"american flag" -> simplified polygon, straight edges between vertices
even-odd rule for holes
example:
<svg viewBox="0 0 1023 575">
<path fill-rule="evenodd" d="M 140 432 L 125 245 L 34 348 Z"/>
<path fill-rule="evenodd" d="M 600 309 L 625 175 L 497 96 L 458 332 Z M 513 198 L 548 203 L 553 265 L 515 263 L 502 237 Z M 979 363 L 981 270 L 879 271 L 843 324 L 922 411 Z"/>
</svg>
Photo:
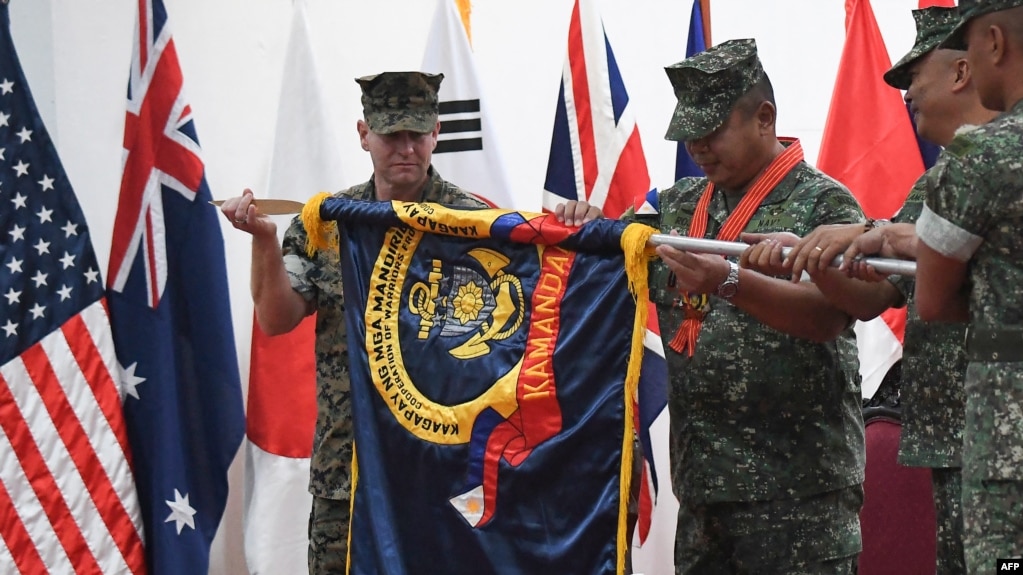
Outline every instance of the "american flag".
<svg viewBox="0 0 1023 575">
<path fill-rule="evenodd" d="M 145 571 L 141 516 L 130 466 L 127 435 L 116 381 L 119 375 L 98 266 L 84 217 L 52 143 L 39 116 L 16 55 L 10 33 L 8 4 L 1 4 L 0 45 L 0 263 L 0 454 L 0 573 L 141 573 Z"/>
<path fill-rule="evenodd" d="M 184 96 L 183 80 L 164 7 L 160 0 L 139 0 L 124 135 L 124 168 L 113 234 L 107 296 L 118 358 L 125 367 L 125 412 L 146 536 L 146 557 L 152 573 L 207 573 L 209 549 L 225 507 L 228 488 L 227 471 L 244 435 L 244 415 L 229 304 L 223 241 L 216 209 L 211 205 L 190 106 Z"/>
</svg>

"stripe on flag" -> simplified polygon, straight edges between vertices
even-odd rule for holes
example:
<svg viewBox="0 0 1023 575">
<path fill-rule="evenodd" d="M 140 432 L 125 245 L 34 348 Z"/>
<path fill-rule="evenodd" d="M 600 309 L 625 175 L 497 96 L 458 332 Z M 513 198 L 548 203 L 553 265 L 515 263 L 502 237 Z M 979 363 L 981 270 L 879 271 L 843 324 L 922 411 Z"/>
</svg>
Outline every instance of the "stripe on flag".
<svg viewBox="0 0 1023 575">
<path fill-rule="evenodd" d="M 439 119 L 441 123 L 441 128 L 437 146 L 433 154 L 439 154 L 483 149 L 481 105 L 478 98 L 468 100 L 455 100 L 439 101 Z"/>
</svg>

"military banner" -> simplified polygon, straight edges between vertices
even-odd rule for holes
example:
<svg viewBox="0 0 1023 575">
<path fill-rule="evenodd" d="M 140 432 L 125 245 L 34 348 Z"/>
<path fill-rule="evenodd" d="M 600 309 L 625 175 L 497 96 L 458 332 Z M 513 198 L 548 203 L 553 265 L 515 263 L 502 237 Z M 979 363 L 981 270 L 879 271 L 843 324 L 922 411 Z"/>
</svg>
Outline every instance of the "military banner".
<svg viewBox="0 0 1023 575">
<path fill-rule="evenodd" d="M 421 574 L 622 573 L 626 546 L 625 522 L 632 453 L 632 403 L 642 354 L 646 307 L 646 241 L 653 229 L 602 219 L 579 228 L 566 228 L 551 216 L 501 210 L 452 210 L 436 204 L 367 202 L 323 197 L 307 204 L 304 216 L 312 245 L 325 246 L 324 239 L 339 239 L 348 325 L 356 455 L 349 559 L 351 574 Z"/>
</svg>

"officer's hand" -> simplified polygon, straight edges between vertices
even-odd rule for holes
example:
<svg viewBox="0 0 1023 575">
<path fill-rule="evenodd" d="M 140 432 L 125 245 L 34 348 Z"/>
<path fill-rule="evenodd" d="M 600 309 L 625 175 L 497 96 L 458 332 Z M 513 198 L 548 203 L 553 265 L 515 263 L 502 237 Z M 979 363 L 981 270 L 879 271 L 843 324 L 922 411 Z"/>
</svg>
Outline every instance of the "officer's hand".
<svg viewBox="0 0 1023 575">
<path fill-rule="evenodd" d="M 675 275 L 676 281 L 676 287 L 680 292 L 699 293 L 714 293 L 719 285 L 726 279 L 729 272 L 729 265 L 726 259 L 718 255 L 700 254 L 683 251 L 665 244 L 656 247 L 656 253 Z M 671 235 L 678 235 L 674 230 Z"/>
<path fill-rule="evenodd" d="M 597 207 L 585 202 L 572 200 L 567 202 L 557 205 L 555 209 L 555 215 L 558 221 L 571 226 L 578 226 L 593 220 L 598 219 L 603 217 L 602 211 Z"/>
<path fill-rule="evenodd" d="M 740 240 L 751 245 L 741 254 L 739 262 L 740 267 L 749 268 L 766 275 L 775 276 L 788 275 L 789 271 L 783 264 L 783 249 L 797 244 L 800 238 L 794 234 L 787 232 L 775 232 L 773 233 L 744 233 L 740 235 Z"/>
<path fill-rule="evenodd" d="M 863 234 L 865 228 L 863 224 L 838 224 L 820 226 L 808 234 L 795 246 L 785 259 L 785 266 L 790 269 L 794 281 L 799 281 L 804 270 L 812 277 L 828 269 L 836 257 L 844 252 L 849 245 L 859 236 Z"/>
<path fill-rule="evenodd" d="M 880 254 L 887 245 L 885 229 L 880 227 L 868 231 L 860 235 L 848 246 L 843 255 L 843 261 L 840 268 L 850 277 L 866 281 L 880 281 L 886 278 L 885 274 L 878 273 L 874 267 L 867 264 L 863 260 L 864 256 L 869 255 Z"/>
<path fill-rule="evenodd" d="M 235 228 L 249 233 L 253 235 L 276 235 L 276 224 L 270 217 L 260 213 L 254 202 L 253 193 L 250 189 L 245 189 L 241 196 L 228 199 L 220 206 L 221 212 Z"/>
</svg>

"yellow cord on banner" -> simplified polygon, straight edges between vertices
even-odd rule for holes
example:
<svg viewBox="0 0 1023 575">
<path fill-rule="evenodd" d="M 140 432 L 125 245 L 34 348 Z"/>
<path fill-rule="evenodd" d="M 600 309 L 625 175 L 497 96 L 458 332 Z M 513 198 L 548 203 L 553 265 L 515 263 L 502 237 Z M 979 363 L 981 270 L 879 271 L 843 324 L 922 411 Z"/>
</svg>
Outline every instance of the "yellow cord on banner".
<svg viewBox="0 0 1023 575">
<path fill-rule="evenodd" d="M 323 221 L 320 217 L 320 209 L 323 202 L 332 196 L 326 192 L 320 192 L 307 201 L 301 213 L 301 220 L 308 237 L 306 248 L 307 255 L 312 258 L 317 251 L 331 249 L 335 250 L 339 249 L 339 239 L 337 231 L 337 225 L 335 221 Z"/>
<path fill-rule="evenodd" d="M 617 538 L 617 573 L 624 574 L 626 551 L 628 547 L 627 519 L 632 477 L 634 433 L 634 405 L 638 397 L 638 385 L 640 376 L 649 307 L 648 274 L 648 262 L 655 256 L 653 247 L 648 247 L 648 240 L 658 230 L 642 224 L 629 224 L 621 236 L 621 245 L 625 258 L 625 267 L 630 291 L 635 298 L 636 304 L 630 352 L 625 383 L 625 432 L 623 436 L 619 518 Z"/>
<path fill-rule="evenodd" d="M 353 441 L 351 468 L 351 483 L 349 505 L 349 523 L 347 536 L 346 553 L 346 575 L 350 575 L 351 565 L 351 555 L 352 519 L 354 516 L 355 493 L 359 478 L 359 473 L 357 459 L 357 450 Z"/>
</svg>

